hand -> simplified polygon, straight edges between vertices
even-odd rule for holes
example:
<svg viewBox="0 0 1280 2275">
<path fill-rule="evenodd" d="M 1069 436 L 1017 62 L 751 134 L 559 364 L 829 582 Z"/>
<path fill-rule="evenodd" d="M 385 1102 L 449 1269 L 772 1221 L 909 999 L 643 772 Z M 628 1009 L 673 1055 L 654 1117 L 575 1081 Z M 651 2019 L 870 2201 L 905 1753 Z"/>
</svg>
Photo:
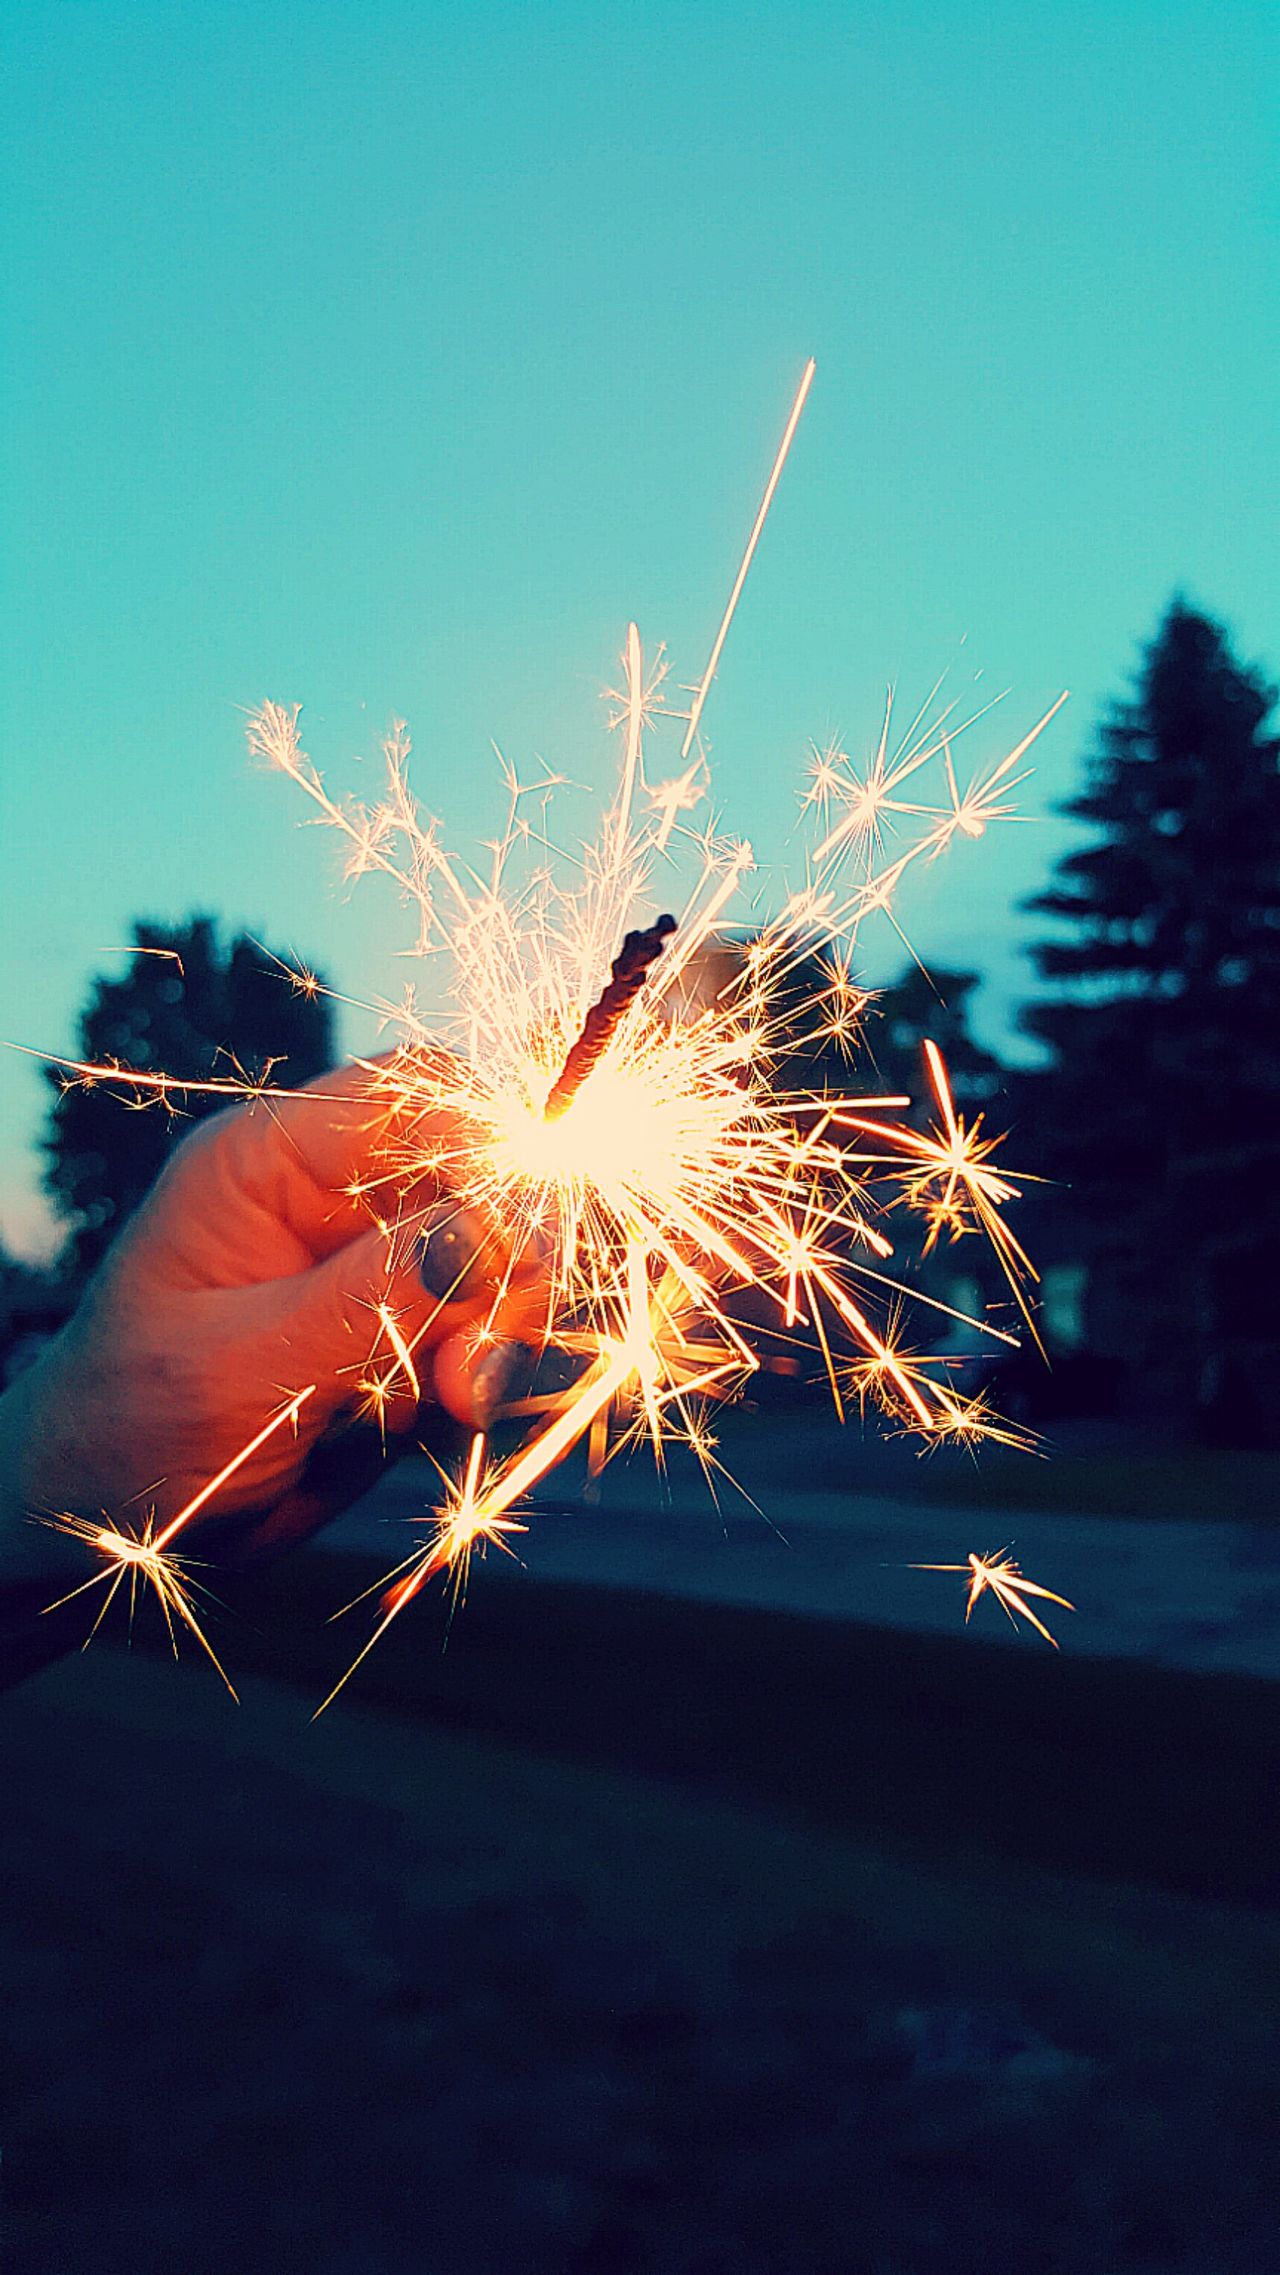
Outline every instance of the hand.
<svg viewBox="0 0 1280 2275">
<path fill-rule="evenodd" d="M 371 1223 L 369 1200 L 351 1191 L 383 1167 L 390 1112 L 376 1072 L 354 1066 L 323 1078 L 290 1099 L 235 1106 L 203 1123 L 180 1145 L 156 1187 L 111 1250 L 68 1328 L 0 1401 L 0 1476 L 11 1535 L 15 1515 L 105 1515 L 126 1531 L 139 1531 L 152 1509 L 160 1528 L 297 1392 L 316 1385 L 295 1423 L 277 1430 L 183 1531 L 179 1544 L 239 1561 L 295 1542 L 368 1490 L 388 1455 L 405 1449 L 420 1415 L 419 1399 L 378 1317 L 385 1305 L 410 1351 L 422 1400 L 479 1429 L 507 1397 L 546 1298 L 537 1262 L 508 1255 L 491 1228 L 466 1216 L 428 1179 L 412 1190 L 393 1235 Z M 24 1565 L 39 1549 L 27 1525 Z"/>
</svg>

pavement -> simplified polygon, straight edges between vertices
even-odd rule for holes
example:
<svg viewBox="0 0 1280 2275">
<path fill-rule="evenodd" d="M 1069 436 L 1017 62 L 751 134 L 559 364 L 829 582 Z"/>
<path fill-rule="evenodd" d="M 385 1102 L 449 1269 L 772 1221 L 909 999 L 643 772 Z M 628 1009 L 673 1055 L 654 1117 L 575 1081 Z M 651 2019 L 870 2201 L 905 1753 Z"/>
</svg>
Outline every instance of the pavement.
<svg viewBox="0 0 1280 2275">
<path fill-rule="evenodd" d="M 580 1584 L 732 1606 L 770 1609 L 897 1632 L 955 1635 L 963 1628 L 967 1574 L 915 1570 L 917 1564 L 964 1564 L 971 1549 L 985 1555 L 1010 1547 L 1026 1575 L 1070 1600 L 1073 1611 L 1037 1604 L 1064 1654 L 1143 1663 L 1161 1669 L 1280 1678 L 1280 1511 L 1198 1521 L 1001 1511 L 986 1522 L 972 1511 L 884 1490 L 884 1463 L 860 1459 L 856 1442 L 835 1464 L 807 1418 L 781 1417 L 725 1453 L 758 1509 L 722 1479 L 716 1479 L 719 1507 L 690 1457 L 674 1455 L 665 1482 L 645 1454 L 610 1464 L 594 1506 L 583 1501 L 581 1471 L 568 1464 L 545 1483 L 513 1545 L 519 1562 L 491 1553 L 471 1588 Z M 382 1557 L 389 1569 L 408 1553 L 439 1486 L 429 1462 L 412 1458 L 321 1539 L 329 1550 Z M 988 1594 L 973 1612 L 972 1632 L 1012 1650 L 1048 1650 L 1033 1630 L 1014 1627 Z"/>
</svg>

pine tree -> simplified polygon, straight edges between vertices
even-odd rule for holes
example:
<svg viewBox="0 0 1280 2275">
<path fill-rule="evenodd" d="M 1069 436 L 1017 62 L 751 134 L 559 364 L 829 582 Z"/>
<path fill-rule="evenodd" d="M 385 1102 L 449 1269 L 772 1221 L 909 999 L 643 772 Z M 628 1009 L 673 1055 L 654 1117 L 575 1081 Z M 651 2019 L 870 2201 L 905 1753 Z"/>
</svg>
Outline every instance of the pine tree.
<svg viewBox="0 0 1280 2275">
<path fill-rule="evenodd" d="M 1066 1180 L 1095 1273 L 1107 1340 L 1132 1352 L 1139 1375 L 1169 1395 L 1219 1388 L 1236 1346 L 1259 1342 L 1268 1326 L 1256 1292 L 1280 1251 L 1280 736 L 1266 731 L 1276 692 L 1234 659 L 1221 627 L 1176 599 L 1146 653 L 1131 699 L 1115 705 L 1101 727 L 1083 792 L 1062 809 L 1094 834 L 1058 864 L 1054 886 L 1027 905 L 1066 930 L 1032 951 L 1051 993 L 1024 1011 L 1024 1027 L 1049 1049 L 1051 1066 L 1038 1084 L 1037 1147 L 1046 1172 Z"/>
</svg>

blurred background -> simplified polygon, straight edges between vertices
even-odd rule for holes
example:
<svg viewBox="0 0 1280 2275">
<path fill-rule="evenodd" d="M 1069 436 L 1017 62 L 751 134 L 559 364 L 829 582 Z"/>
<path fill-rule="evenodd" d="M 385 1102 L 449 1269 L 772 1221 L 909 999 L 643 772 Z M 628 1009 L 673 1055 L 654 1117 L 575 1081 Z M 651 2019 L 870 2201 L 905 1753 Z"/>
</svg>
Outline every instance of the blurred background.
<svg viewBox="0 0 1280 2275">
<path fill-rule="evenodd" d="M 381 1569 L 433 1478 L 409 1462 L 323 1544 L 229 1596 L 221 1645 L 248 1677 L 240 1716 L 141 1627 L 130 1663 L 108 1642 L 6 1698 L 1 1741 L 11 1794 L 0 2053 L 5 2234 L 17 2267 L 561 2271 L 1249 2271 L 1276 2267 L 1274 1685 L 1280 1674 L 1280 736 L 1275 691 L 1276 22 L 1266 8 L 833 7 L 85 5 L 10 11 L 3 166 L 8 238 L 4 735 L 6 1041 L 197 1078 L 228 1062 L 298 1082 L 371 1042 L 410 973 L 405 914 L 376 880 L 348 890 L 329 841 L 243 753 L 246 708 L 303 701 L 308 745 L 338 792 L 361 791 L 390 718 L 409 719 L 417 794 L 465 856 L 502 823 L 501 753 L 598 790 L 615 761 L 602 703 L 630 617 L 696 682 L 805 356 L 819 376 L 707 710 L 716 803 L 761 860 L 757 909 L 778 904 L 813 749 L 872 755 L 889 683 L 909 719 L 939 675 L 966 708 L 1009 692 L 974 732 L 967 764 L 998 757 L 1069 686 L 1010 822 L 926 869 L 866 951 L 865 1087 L 919 1093 L 926 1035 L 1023 1183 L 1013 1225 L 1040 1268 L 1044 1345 L 962 1366 L 1041 1450 L 918 1451 L 867 1423 L 839 1430 L 803 1371 L 771 1372 L 721 1427 L 720 1457 L 754 1500 L 619 1465 L 591 1504 L 572 1465 L 547 1484 L 518 1568 L 480 1570 L 452 1627 L 438 1605 L 314 1731 L 305 1717 L 336 1671 L 327 1615 Z M 189 1124 L 56 1083 L 36 1056 L 0 1051 L 0 1373 L 29 1365 Z M 1012 1542 L 1027 1570 L 1077 1604 L 1058 1657 L 984 1604 L 964 1629 L 963 1580 L 908 1571 Z M 960 1240 L 920 1267 L 923 1290 L 965 1312 L 1005 1296 L 977 1240 Z M 340 1005 L 290 990 L 296 964 L 320 972 Z"/>
</svg>

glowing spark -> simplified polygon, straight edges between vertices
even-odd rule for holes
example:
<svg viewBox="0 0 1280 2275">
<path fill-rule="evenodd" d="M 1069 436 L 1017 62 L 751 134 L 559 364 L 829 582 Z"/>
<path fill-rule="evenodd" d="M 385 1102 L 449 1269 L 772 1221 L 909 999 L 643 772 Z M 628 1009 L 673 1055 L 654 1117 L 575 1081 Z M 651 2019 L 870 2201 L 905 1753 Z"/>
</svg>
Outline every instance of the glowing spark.
<svg viewBox="0 0 1280 2275">
<path fill-rule="evenodd" d="M 964 1564 L 913 1564 L 909 1569 L 966 1574 L 969 1580 L 965 1616 L 967 1625 L 977 1601 L 989 1589 L 1016 1628 L 1018 1615 L 1027 1620 L 1054 1649 L 1059 1647 L 1054 1637 L 1024 1599 L 1029 1596 L 1050 1602 L 1070 1611 L 1077 1608 L 1065 1598 L 1027 1579 L 1008 1552 L 985 1558 L 971 1552 Z"/>
<path fill-rule="evenodd" d="M 51 1612 L 91 1589 L 104 1585 L 107 1592 L 86 1642 L 96 1634 L 124 1578 L 129 1580 L 130 1622 L 135 1612 L 139 1582 L 149 1583 L 159 1602 L 176 1656 L 179 1624 L 186 1627 L 212 1662 L 233 1698 L 236 1694 L 198 1620 L 193 1598 L 200 1591 L 189 1577 L 190 1563 L 168 1549 L 181 1530 L 279 1430 L 294 1423 L 317 1386 L 312 1384 L 294 1396 L 195 1493 L 162 1529 L 157 1530 L 154 1510 L 148 1513 L 139 1534 L 131 1535 L 112 1525 L 66 1513 L 39 1520 L 49 1527 L 96 1550 L 106 1561 L 106 1567 L 45 1608 Z"/>
<path fill-rule="evenodd" d="M 161 1551 L 252 1457 L 266 1443 L 280 1430 L 295 1423 L 302 1409 L 315 1392 L 317 1385 L 312 1384 L 296 1394 L 243 1446 L 223 1466 L 183 1507 L 156 1537 L 155 1547 Z"/>
<path fill-rule="evenodd" d="M 942 1053 L 930 1039 L 923 1046 L 930 1081 L 941 1116 L 941 1124 L 923 1134 L 903 1125 L 886 1126 L 855 1115 L 839 1116 L 845 1125 L 879 1137 L 910 1158 L 912 1166 L 901 1174 L 908 1200 L 926 1219 L 925 1253 L 930 1252 L 944 1232 L 954 1240 L 969 1232 L 982 1232 L 991 1244 L 1011 1291 L 1034 1337 L 1039 1337 L 1026 1293 L 1026 1282 L 1039 1279 L 1032 1262 L 1004 1220 L 1002 1209 L 1020 1197 L 1020 1186 L 990 1166 L 999 1141 L 982 1137 L 982 1115 L 969 1124 L 957 1113 Z"/>
<path fill-rule="evenodd" d="M 666 848 L 679 813 L 694 810 L 703 796 L 705 768 L 700 754 L 683 774 L 648 790 L 648 795 L 661 817 L 655 841 L 656 848 L 660 851 Z"/>
<path fill-rule="evenodd" d="M 136 944 L 101 946 L 87 950 L 90 955 L 121 955 L 133 958 L 148 957 L 175 962 L 181 976 L 185 978 L 185 970 L 180 952 L 171 948 L 143 946 Z"/>
<path fill-rule="evenodd" d="M 728 633 L 814 378 L 817 363 L 811 358 L 805 368 L 745 551 L 703 677 L 695 694 L 687 729 L 681 748 L 681 760 L 687 759 L 696 735 L 705 703 L 718 666 Z"/>
<path fill-rule="evenodd" d="M 281 1096 L 289 1093 L 267 1088 L 265 1076 L 256 1081 L 241 1075 L 190 1081 L 162 1071 L 128 1068 L 115 1061 L 84 1062 L 8 1042 L 5 1047 L 63 1070 L 66 1088 L 83 1087 L 87 1090 L 107 1081 L 152 1096 L 163 1104 L 178 1096 L 195 1095 L 221 1096 L 237 1100 L 265 1096 Z"/>
<path fill-rule="evenodd" d="M 384 1301 L 377 1304 L 377 1316 L 381 1327 L 394 1352 L 410 1392 L 416 1402 L 422 1398 L 422 1387 L 409 1344 L 389 1306 Z"/>
<path fill-rule="evenodd" d="M 633 797 L 639 772 L 643 734 L 661 707 L 661 691 L 668 669 L 661 647 L 651 674 L 646 681 L 642 646 L 637 625 L 633 622 L 628 627 L 627 644 L 623 659 L 625 682 L 623 691 L 609 690 L 609 699 L 620 706 L 609 725 L 626 729 L 625 753 L 617 810 L 617 831 L 623 839 L 630 824 Z"/>
<path fill-rule="evenodd" d="M 50 1613 L 94 1588 L 105 1585 L 106 1593 L 85 1642 L 85 1649 L 97 1633 L 127 1577 L 130 1626 L 133 1622 L 141 1584 L 149 1584 L 158 1600 L 174 1654 L 178 1655 L 178 1629 L 185 1626 L 205 1653 L 233 1698 L 238 1694 L 208 1640 L 196 1612 L 195 1597 L 203 1592 L 192 1578 L 190 1560 L 159 1552 L 153 1537 L 153 1519 L 148 1518 L 140 1535 L 131 1537 L 93 1521 L 62 1515 L 44 1522 L 109 1559 L 107 1567 L 45 1608 Z"/>
</svg>

